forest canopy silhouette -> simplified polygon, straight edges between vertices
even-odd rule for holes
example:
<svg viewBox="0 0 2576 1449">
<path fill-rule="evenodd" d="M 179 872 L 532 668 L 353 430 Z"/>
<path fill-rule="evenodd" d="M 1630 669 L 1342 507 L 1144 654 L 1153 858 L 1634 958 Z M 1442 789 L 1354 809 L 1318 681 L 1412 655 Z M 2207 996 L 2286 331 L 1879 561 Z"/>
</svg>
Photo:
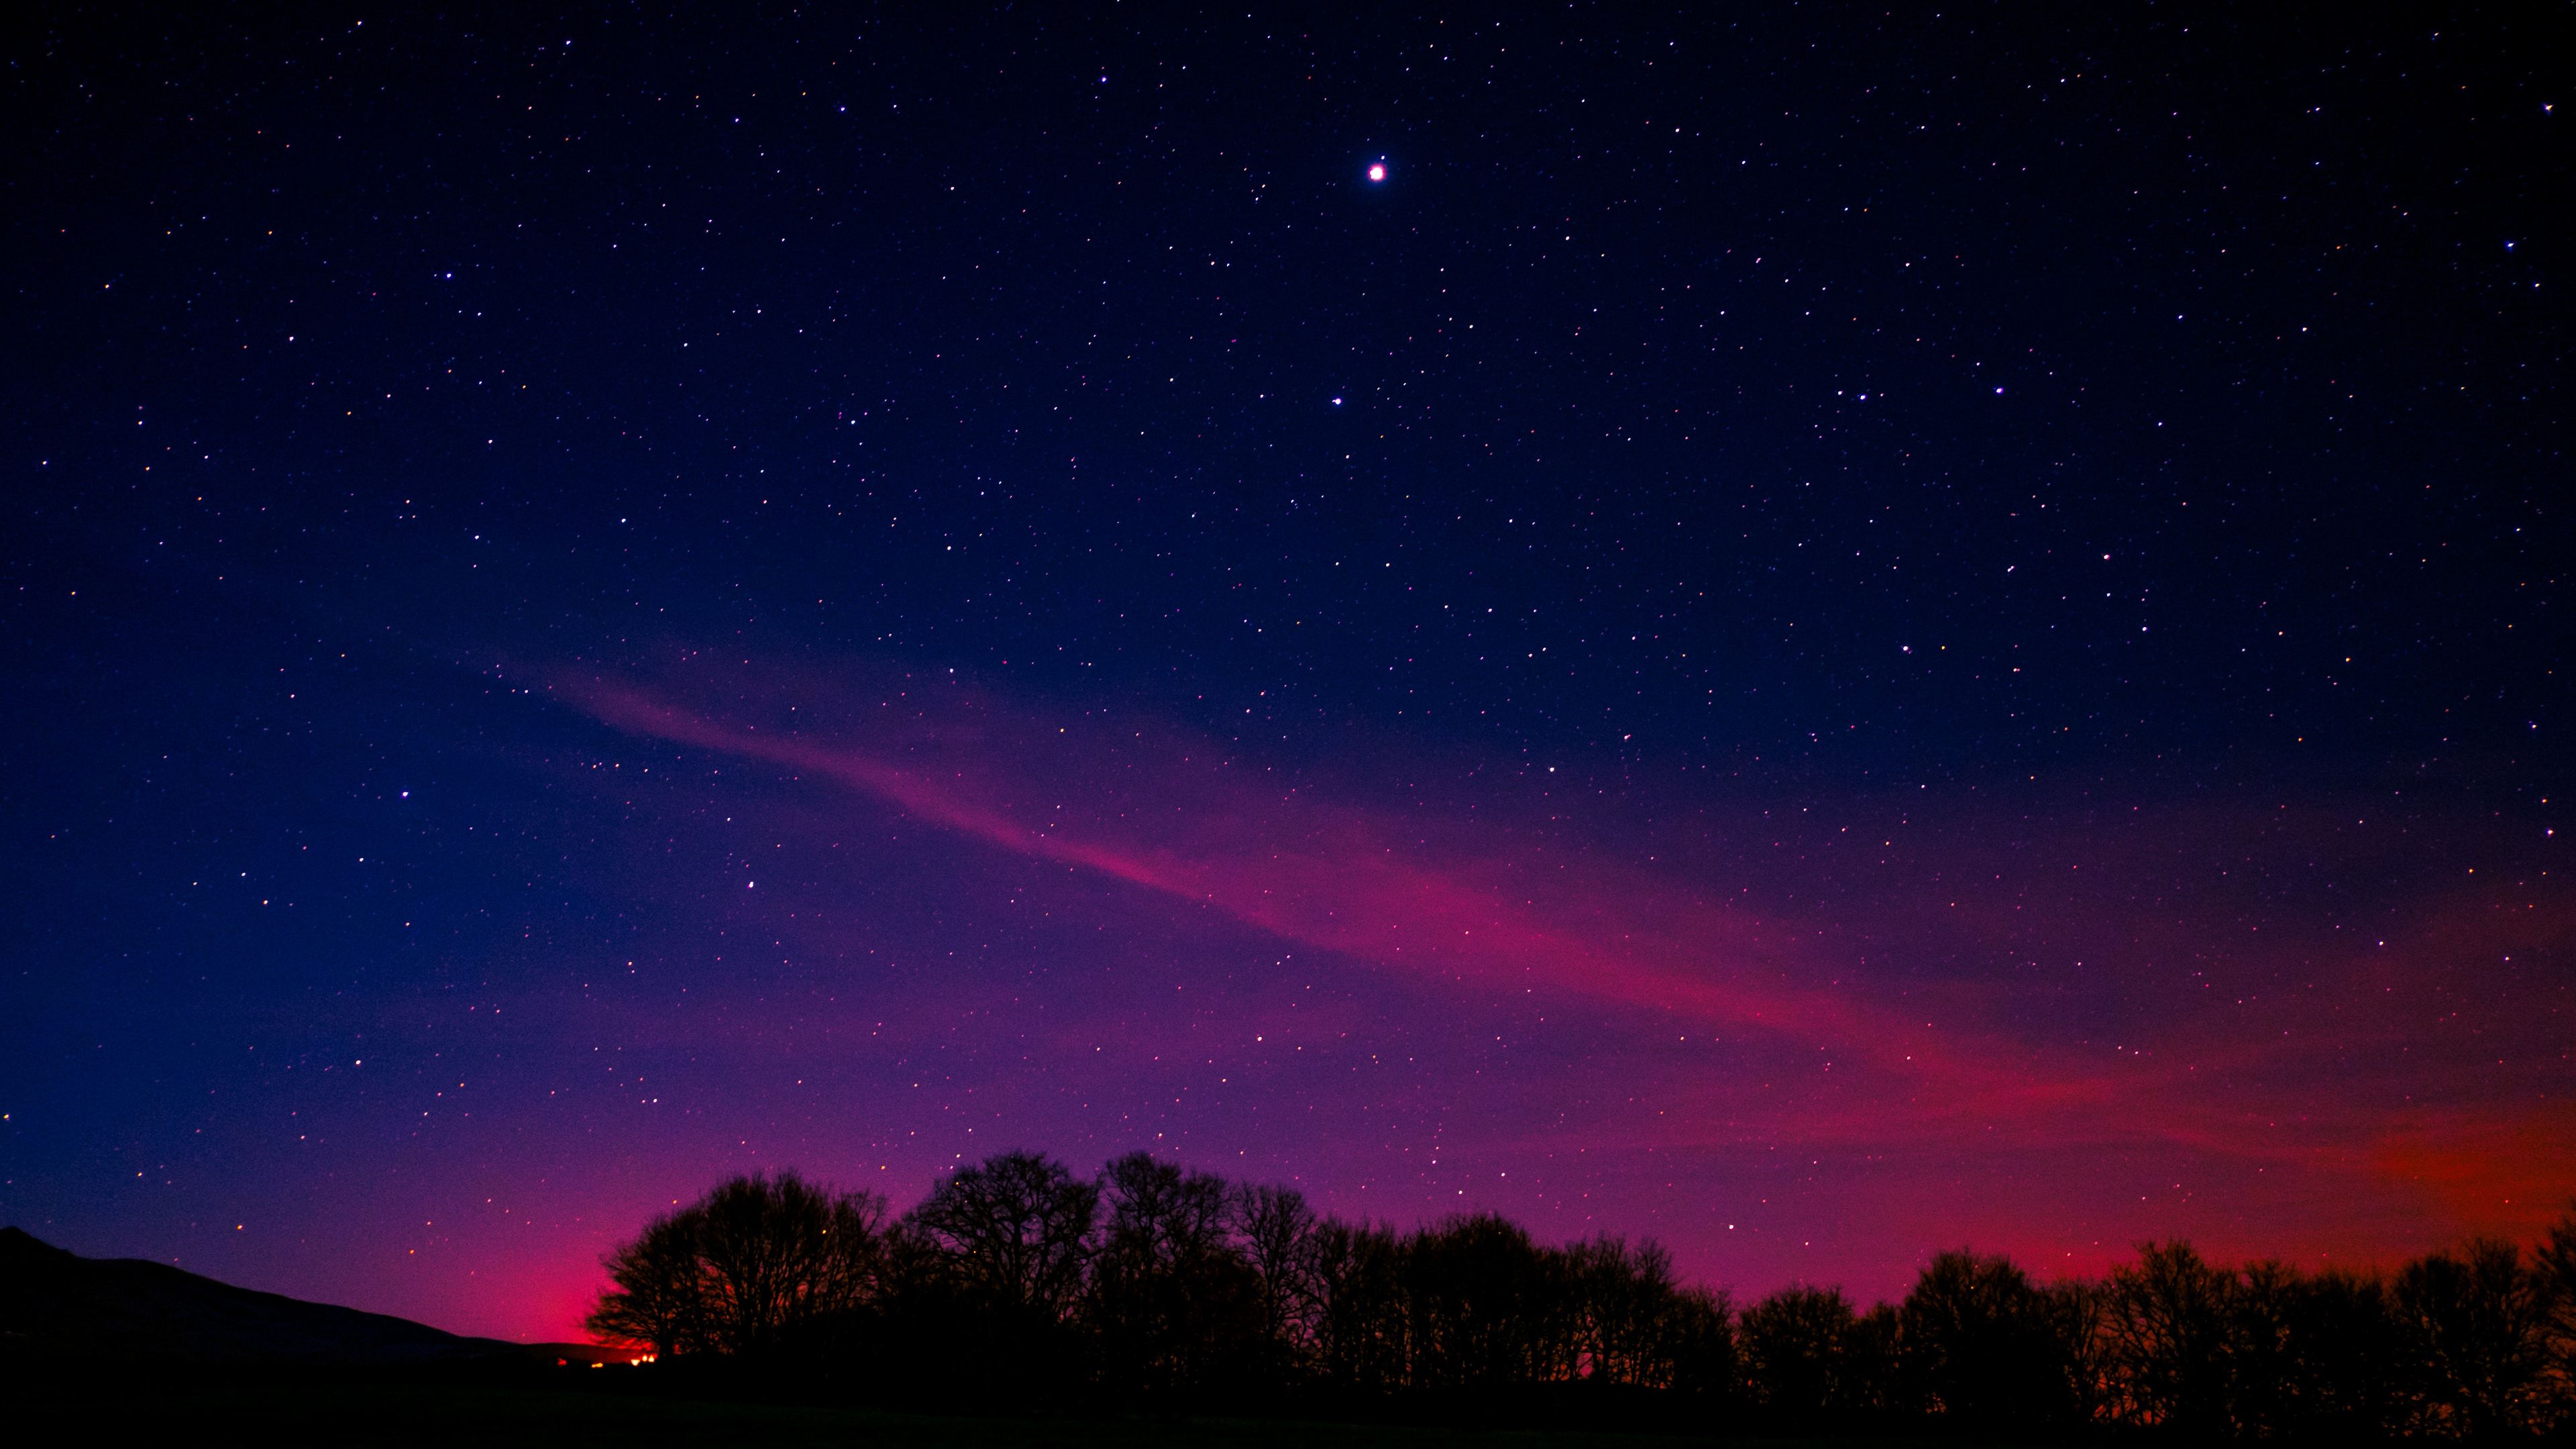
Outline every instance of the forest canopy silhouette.
<svg viewBox="0 0 2576 1449">
<path fill-rule="evenodd" d="M 1725 1290 L 1680 1283 L 1660 1245 L 1607 1234 L 1552 1247 L 1493 1213 L 1457 1215 L 1407 1231 L 1320 1215 L 1292 1188 L 1244 1185 L 1135 1152 L 1086 1178 L 1039 1154 L 1011 1151 L 956 1171 L 900 1218 L 876 1194 L 840 1191 L 787 1172 L 731 1178 L 612 1251 L 589 1331 L 651 1352 L 666 1371 L 751 1370 L 808 1390 L 924 1407 L 1432 1415 L 1799 1432 L 1954 1431 L 2016 1436 L 2140 1430 L 2191 1439 L 2503 1438 L 2576 1431 L 2576 1211 L 2529 1250 L 2491 1238 L 2419 1257 L 2391 1273 L 2306 1272 L 2276 1261 L 2214 1264 L 2183 1242 L 2150 1243 L 2104 1278 L 2040 1283 L 2007 1258 L 1960 1249 L 1934 1256 L 1901 1301 L 1862 1309 L 1835 1287 L 1798 1284 L 1740 1306 Z"/>
</svg>

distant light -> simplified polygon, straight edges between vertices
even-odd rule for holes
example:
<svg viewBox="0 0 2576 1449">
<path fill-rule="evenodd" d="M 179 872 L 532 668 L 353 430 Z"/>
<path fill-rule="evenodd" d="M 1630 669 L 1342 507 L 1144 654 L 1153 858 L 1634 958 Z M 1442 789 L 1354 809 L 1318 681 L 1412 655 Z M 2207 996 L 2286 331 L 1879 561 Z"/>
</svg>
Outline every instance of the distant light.
<svg viewBox="0 0 2576 1449">
<path fill-rule="evenodd" d="M 1373 163 L 1368 168 L 1366 174 L 1368 180 L 1372 183 L 1383 183 L 1387 176 L 1387 167 L 1382 163 Z"/>
<path fill-rule="evenodd" d="M 1344 400 L 1340 397 L 1335 397 L 1331 399 L 1331 404 L 1337 406 L 1341 405 Z"/>
</svg>

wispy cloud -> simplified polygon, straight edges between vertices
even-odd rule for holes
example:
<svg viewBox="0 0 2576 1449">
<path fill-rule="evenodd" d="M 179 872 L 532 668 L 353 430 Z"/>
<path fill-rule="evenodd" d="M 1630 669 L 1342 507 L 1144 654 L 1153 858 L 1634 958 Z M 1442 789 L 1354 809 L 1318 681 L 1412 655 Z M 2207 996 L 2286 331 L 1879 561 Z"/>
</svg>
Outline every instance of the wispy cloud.
<svg viewBox="0 0 2576 1449">
<path fill-rule="evenodd" d="M 2568 1069 L 2485 1092 L 2474 1112 L 2496 1129 L 2413 1148 L 2385 1094 L 2343 1097 L 2354 1051 L 2390 1051 L 2392 1078 L 2427 1064 L 2446 1028 L 2419 1020 L 2425 953 L 2457 949 L 2465 931 L 2490 956 L 2563 939 L 2561 911 L 2481 912 L 2431 903 L 2392 950 L 2318 928 L 2277 951 L 2239 921 L 2190 921 L 2191 893 L 2177 886 L 2143 901 L 2134 883 L 2074 899 L 1979 897 L 1962 910 L 1936 868 L 1874 892 L 1845 883 L 1833 906 L 1875 939 L 1922 939 L 1921 922 L 2008 954 L 2037 940 L 2087 942 L 2113 994 L 2170 998 L 2137 1033 L 2153 1046 L 2028 1031 L 2029 1003 L 1992 987 L 1867 971 L 1809 915 L 1773 918 L 1738 903 L 1734 880 L 1695 881 L 1626 866 L 1587 845 L 1569 818 L 1580 803 L 1498 785 L 1479 818 L 1417 806 L 1410 787 L 1387 785 L 1379 804 L 1310 786 L 1215 739 L 1139 717 L 1002 699 L 947 679 L 745 668 L 651 677 L 555 670 L 553 693 L 620 731 L 765 764 L 882 802 L 915 819 L 1012 853 L 1112 879 L 1439 989 L 1580 1003 L 1616 1019 L 1718 1033 L 1821 1064 L 1805 1087 L 1755 1100 L 1726 1078 L 1674 1083 L 1666 1146 L 1742 1141 L 1748 1134 L 1863 1147 L 2047 1150 L 2158 1148 L 2349 1180 L 2375 1190 L 2423 1181 L 2441 1209 L 2475 1224 L 2496 1181 L 2536 1194 L 2567 1171 L 2519 1166 L 2538 1139 L 2517 1125 Z M 2124 865 L 2083 822 L 2020 821 L 2017 831 L 2069 856 L 2065 878 Z M 2205 974 L 2194 991 L 2164 979 L 2192 959 L 2194 930 L 2223 941 L 2234 999 L 2218 1010 Z M 2136 850 L 2171 847 L 2171 829 Z"/>
</svg>

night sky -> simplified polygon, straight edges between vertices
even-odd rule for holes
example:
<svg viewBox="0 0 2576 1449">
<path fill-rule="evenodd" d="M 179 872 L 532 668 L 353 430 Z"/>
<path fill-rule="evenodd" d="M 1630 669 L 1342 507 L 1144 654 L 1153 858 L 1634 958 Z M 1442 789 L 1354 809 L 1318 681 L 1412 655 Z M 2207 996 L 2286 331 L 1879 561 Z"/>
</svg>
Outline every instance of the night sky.
<svg viewBox="0 0 2576 1449">
<path fill-rule="evenodd" d="M 1090 1168 L 1137 1147 L 1398 1223 L 1493 1208 L 1553 1241 L 1608 1230 L 1666 1240 L 1685 1274 L 1757 1293 L 1798 1278 L 1888 1296 L 1939 1248 L 2008 1250 L 2043 1276 L 2101 1270 L 2149 1235 L 2315 1263 L 2366 1263 L 2551 1217 L 2576 1185 L 2576 896 L 2564 856 L 2571 654 L 2569 11 L 2529 5 L 2252 30 L 2229 10 L 1555 8 L 1490 15 L 1021 7 L 522 14 L 305 9 L 278 21 L 53 6 L 8 22 L 1 191 L 0 1217 L 60 1244 L 504 1336 L 572 1337 L 607 1245 L 728 1173 L 788 1167 L 909 1204 L 955 1164 L 1024 1145 Z"/>
</svg>

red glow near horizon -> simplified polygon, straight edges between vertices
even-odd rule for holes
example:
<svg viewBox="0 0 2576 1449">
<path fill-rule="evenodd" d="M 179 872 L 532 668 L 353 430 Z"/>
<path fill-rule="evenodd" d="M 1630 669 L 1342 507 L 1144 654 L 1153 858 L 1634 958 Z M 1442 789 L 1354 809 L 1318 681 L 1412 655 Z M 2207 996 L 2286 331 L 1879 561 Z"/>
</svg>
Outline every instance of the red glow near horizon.
<svg viewBox="0 0 2576 1449">
<path fill-rule="evenodd" d="M 1608 1230 L 1663 1237 L 1691 1272 L 1755 1291 L 1798 1277 L 1891 1294 L 1927 1252 L 1964 1241 L 2014 1253 L 2043 1273 L 2096 1271 L 2147 1237 L 2190 1235 L 2215 1252 L 2371 1262 L 2476 1230 L 2527 1233 L 2576 1187 L 2576 1173 L 2544 1145 L 2572 1135 L 2556 996 L 2508 964 L 2563 939 L 2567 913 L 2553 883 L 2501 873 L 2415 889 L 2362 933 L 2329 911 L 2260 907 L 2215 866 L 2334 852 L 2340 808 L 2322 800 L 2232 809 L 2088 804 L 2036 816 L 1956 793 L 1765 808 L 1713 797 L 1638 818 L 1600 786 L 1561 774 L 1483 773 L 1357 746 L 1329 779 L 1303 777 L 1166 722 L 990 696 L 948 680 L 749 669 L 643 678 L 554 675 L 552 692 L 624 733 L 765 772 L 760 797 L 782 841 L 877 822 L 934 829 L 991 875 L 919 883 L 953 895 L 956 943 L 991 930 L 968 897 L 1025 889 L 1056 919 L 1097 911 L 1099 930 L 1272 940 L 1286 952 L 1273 979 L 1197 978 L 1184 950 L 1164 1002 L 1088 989 L 1068 964 L 1002 1000 L 992 979 L 846 985 L 871 1022 L 961 1007 L 987 1040 L 944 1085 L 995 1102 L 997 1117 L 953 1120 L 943 1142 L 809 1143 L 794 1166 L 889 1190 L 899 1209 L 937 1163 L 1027 1144 L 1075 1160 L 1139 1144 L 1247 1177 L 1293 1179 L 1334 1210 L 1404 1219 L 1459 1206 L 1496 1206 L 1550 1237 Z M 726 907 L 804 956 L 892 950 L 814 887 L 797 898 L 767 882 Z M 785 1031 L 737 1007 L 713 1031 L 745 1062 Z M 643 1210 L 702 1183 L 643 1164 Z M 1010 1011 L 1036 1012 L 1008 1069 L 993 1064 Z M 1372 1006 L 1338 1007 L 1326 1034 L 1310 974 Z M 762 1108 L 727 1110 L 750 1139 Z M 1200 1117 L 1190 1091 L 1225 1099 Z"/>
</svg>

